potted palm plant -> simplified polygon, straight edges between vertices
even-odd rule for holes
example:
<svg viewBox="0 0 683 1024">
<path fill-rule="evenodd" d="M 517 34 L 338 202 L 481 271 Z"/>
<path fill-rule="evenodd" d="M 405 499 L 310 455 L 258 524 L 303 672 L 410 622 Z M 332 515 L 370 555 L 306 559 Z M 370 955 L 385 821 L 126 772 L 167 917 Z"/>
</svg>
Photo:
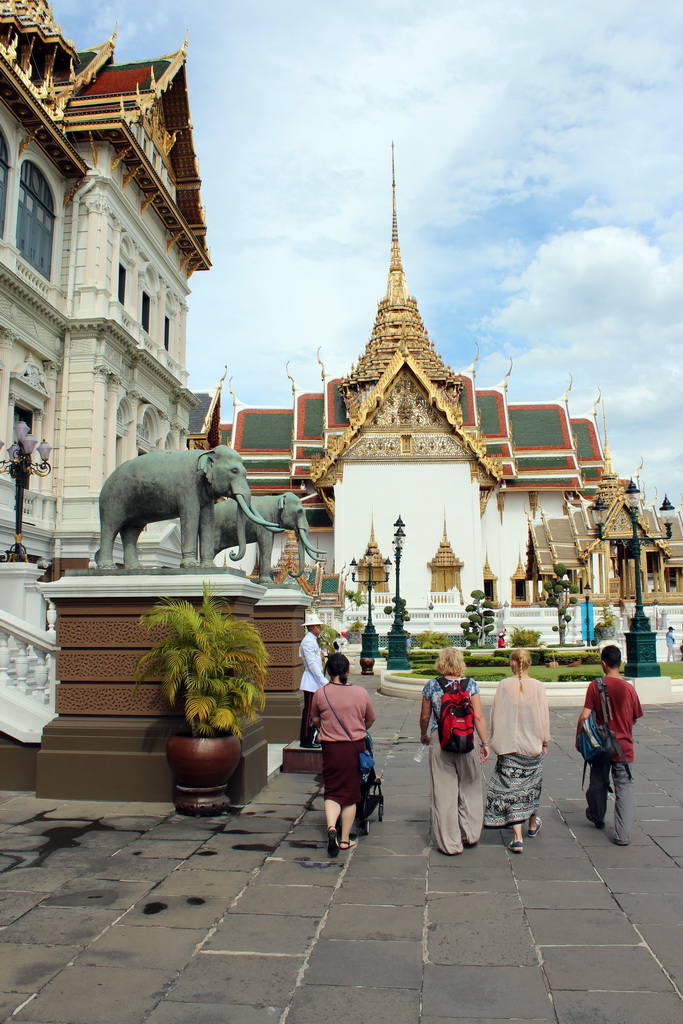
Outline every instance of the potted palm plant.
<svg viewBox="0 0 683 1024">
<path fill-rule="evenodd" d="M 162 627 L 167 635 L 139 658 L 135 671 L 136 689 L 146 680 L 161 676 L 160 690 L 170 707 L 181 706 L 188 730 L 169 738 L 166 752 L 177 786 L 175 805 L 178 812 L 190 815 L 215 815 L 227 811 L 231 802 L 225 791 L 227 783 L 239 763 L 242 748 L 241 739 L 245 725 L 256 720 L 265 703 L 264 687 L 267 653 L 261 637 L 253 625 L 235 617 L 224 600 L 217 598 L 211 588 L 205 585 L 201 605 L 197 608 L 187 600 L 164 598 L 140 619 L 141 625 L 150 630 Z"/>
</svg>

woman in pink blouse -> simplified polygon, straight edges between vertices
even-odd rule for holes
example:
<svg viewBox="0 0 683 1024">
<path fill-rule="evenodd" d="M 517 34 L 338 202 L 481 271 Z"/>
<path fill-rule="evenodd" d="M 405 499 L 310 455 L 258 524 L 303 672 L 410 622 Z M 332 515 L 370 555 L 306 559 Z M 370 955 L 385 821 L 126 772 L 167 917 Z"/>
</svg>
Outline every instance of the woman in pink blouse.
<svg viewBox="0 0 683 1024">
<path fill-rule="evenodd" d="M 528 820 L 528 837 L 536 837 L 541 829 L 541 819 L 537 812 L 540 802 L 544 756 L 547 752 L 549 739 L 549 714 L 545 687 L 527 674 L 532 658 L 527 650 L 519 649 L 510 653 L 510 664 L 514 675 L 501 681 L 496 692 L 490 714 L 491 747 L 497 755 L 497 762 L 488 788 L 484 824 L 488 828 L 513 827 L 513 839 L 508 848 L 517 855 L 523 852 L 523 823 Z"/>
<path fill-rule="evenodd" d="M 349 661 L 343 654 L 335 653 L 327 660 L 326 671 L 331 681 L 314 693 L 311 709 L 311 721 L 318 730 L 322 748 L 324 791 L 324 809 L 327 827 L 329 856 L 337 857 L 339 849 L 350 850 L 356 845 L 350 841 L 350 831 L 355 818 L 357 804 L 361 798 L 361 781 L 358 754 L 366 749 L 365 737 L 368 728 L 374 723 L 376 716 L 367 691 L 363 687 L 348 684 Z M 341 816 L 341 833 L 337 834 L 337 821 Z"/>
</svg>

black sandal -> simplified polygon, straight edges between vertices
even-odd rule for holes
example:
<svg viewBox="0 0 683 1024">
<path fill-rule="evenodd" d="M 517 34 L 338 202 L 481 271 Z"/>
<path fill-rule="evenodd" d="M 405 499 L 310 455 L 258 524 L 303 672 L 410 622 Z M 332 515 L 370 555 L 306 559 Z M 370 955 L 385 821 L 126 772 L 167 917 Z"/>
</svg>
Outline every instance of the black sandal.
<svg viewBox="0 0 683 1024">
<path fill-rule="evenodd" d="M 330 827 L 327 832 L 328 836 L 328 843 L 327 848 L 328 856 L 333 857 L 338 857 L 339 847 L 337 832 L 336 828 Z"/>
</svg>

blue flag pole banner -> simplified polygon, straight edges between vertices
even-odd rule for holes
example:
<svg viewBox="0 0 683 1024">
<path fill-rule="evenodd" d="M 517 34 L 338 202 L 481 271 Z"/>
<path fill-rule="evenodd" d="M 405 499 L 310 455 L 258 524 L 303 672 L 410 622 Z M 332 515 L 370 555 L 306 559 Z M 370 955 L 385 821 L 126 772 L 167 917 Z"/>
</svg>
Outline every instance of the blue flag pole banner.
<svg viewBox="0 0 683 1024">
<path fill-rule="evenodd" d="M 594 611 L 592 603 L 584 601 L 581 605 L 582 625 L 582 641 L 589 642 L 594 636 Z"/>
</svg>

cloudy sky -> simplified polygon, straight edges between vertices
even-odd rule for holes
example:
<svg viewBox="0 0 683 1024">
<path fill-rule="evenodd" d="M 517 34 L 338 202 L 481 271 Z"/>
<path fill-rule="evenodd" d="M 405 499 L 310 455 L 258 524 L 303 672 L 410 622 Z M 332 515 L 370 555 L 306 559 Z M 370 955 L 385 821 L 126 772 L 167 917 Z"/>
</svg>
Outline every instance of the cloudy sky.
<svg viewBox="0 0 683 1024">
<path fill-rule="evenodd" d="M 676 504 L 683 490 L 683 459 L 680 454 L 683 308 L 683 69 L 683 5 L 647 0 L 380 0 L 202 0 L 164 0 L 152 7 L 133 0 L 54 0 L 55 16 L 79 48 L 103 41 L 118 23 L 117 60 L 133 60 L 177 50 L 189 30 L 189 70 L 192 110 L 214 269 L 193 276 L 188 353 L 193 388 L 212 386 L 227 366 L 238 399 L 272 406 L 290 400 L 285 364 L 301 387 L 320 388 L 317 348 L 328 371 L 345 373 L 363 349 L 387 280 L 391 213 L 390 145 L 395 141 L 400 242 L 407 279 L 435 345 L 454 370 L 470 364 L 479 344 L 478 384 L 499 383 L 512 359 L 511 400 L 553 400 L 565 391 L 573 374 L 572 413 L 588 411 L 602 388 L 611 444 L 619 472 L 627 476 L 644 460 L 641 479 L 650 498 L 667 490 Z"/>
</svg>

